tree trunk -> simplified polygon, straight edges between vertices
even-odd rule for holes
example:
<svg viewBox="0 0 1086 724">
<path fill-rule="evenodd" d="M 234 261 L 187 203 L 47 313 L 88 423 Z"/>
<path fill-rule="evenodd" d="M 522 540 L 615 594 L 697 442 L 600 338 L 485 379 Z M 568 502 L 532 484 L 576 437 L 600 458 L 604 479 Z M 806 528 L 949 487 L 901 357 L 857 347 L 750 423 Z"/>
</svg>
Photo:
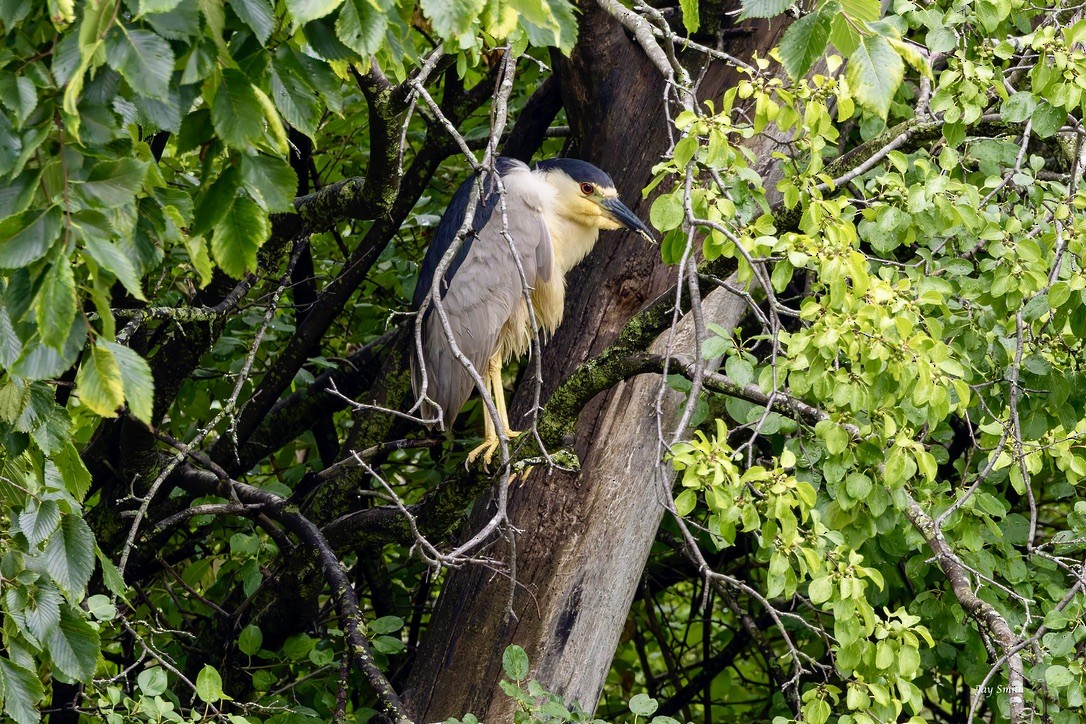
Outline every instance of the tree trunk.
<svg viewBox="0 0 1086 724">
<path fill-rule="evenodd" d="M 656 410 L 660 376 L 643 376 L 619 385 L 589 403 L 579 417 L 575 449 L 583 465 L 579 474 L 538 469 L 510 491 L 509 516 L 517 532 L 514 552 L 503 540 L 487 551 L 490 556 L 515 563 L 515 587 L 506 576 L 478 566 L 450 571 L 408 683 L 404 698 L 417 721 L 432 722 L 471 712 L 488 722 L 512 721 L 512 701 L 500 693 L 502 651 L 513 642 L 527 649 L 534 677 L 547 689 L 592 711 L 599 696 L 664 509 L 662 492 L 672 477 L 660 464 Z M 655 163 L 668 148 L 668 115 L 663 111 L 664 87 L 659 72 L 613 18 L 591 3 L 586 5 L 578 44 L 570 58 L 555 61 L 566 110 L 578 144 L 573 154 L 598 165 L 614 177 L 620 195 L 644 219 L 650 203 L 638 202 Z M 612 343 L 630 316 L 673 284 L 673 273 L 660 262 L 659 250 L 632 233 L 605 233 L 593 253 L 568 277 L 565 321 L 543 352 L 544 399 L 580 364 Z M 760 20 L 754 33 L 735 42 L 728 52 L 748 58 L 755 48 L 763 55 L 776 41 L 780 28 Z M 712 294 L 705 300 L 707 320 L 732 328 L 745 310 L 733 299 Z M 702 97 L 717 97 L 736 80 L 734 71 L 713 65 L 699 86 Z M 512 408 L 515 428 L 531 404 L 531 379 L 522 385 Z M 663 416 L 665 431 L 675 424 L 682 395 L 664 394 Z M 696 355 L 692 330 L 681 330 L 677 354 Z M 468 534 L 491 516 L 492 506 L 478 504 Z"/>
</svg>

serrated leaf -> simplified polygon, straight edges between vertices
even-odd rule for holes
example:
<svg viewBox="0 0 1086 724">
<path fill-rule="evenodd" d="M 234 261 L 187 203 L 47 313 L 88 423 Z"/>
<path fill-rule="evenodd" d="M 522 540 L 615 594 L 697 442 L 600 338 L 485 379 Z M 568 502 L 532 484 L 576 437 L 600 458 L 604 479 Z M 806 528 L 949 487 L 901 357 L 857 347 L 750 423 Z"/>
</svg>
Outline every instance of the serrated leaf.
<svg viewBox="0 0 1086 724">
<path fill-rule="evenodd" d="M 63 593 L 72 601 L 77 601 L 83 598 L 86 585 L 94 569 L 94 537 L 85 521 L 75 513 L 62 516 L 60 527 L 50 536 L 45 550 L 44 561 L 46 570 Z"/>
<path fill-rule="evenodd" d="M 61 621 L 61 604 L 63 599 L 55 587 L 46 581 L 36 587 L 22 612 L 23 617 L 30 632 L 39 642 L 45 642 L 50 635 L 59 625 Z"/>
<path fill-rule="evenodd" d="M 44 690 L 36 674 L 4 657 L 0 657 L 0 679 L 2 679 L 5 697 L 3 702 L 4 712 L 18 724 L 37 724 L 40 720 L 40 714 L 37 709 L 37 703 L 44 697 Z"/>
<path fill-rule="evenodd" d="M 85 245 L 87 253 L 100 267 L 116 277 L 130 294 L 137 299 L 146 301 L 138 273 L 131 259 L 117 246 L 111 242 L 89 234 L 84 236 Z"/>
<path fill-rule="evenodd" d="M 221 269 L 233 277 L 240 278 L 256 267 L 256 253 L 270 235 L 270 226 L 267 216 L 256 203 L 247 197 L 238 195 L 235 199 L 230 211 L 223 216 L 215 226 L 211 244 L 212 252 Z"/>
<path fill-rule="evenodd" d="M 371 56 L 380 49 L 384 42 L 388 27 L 388 19 L 385 13 L 378 10 L 367 0 L 346 0 L 338 16 L 335 27 L 337 35 L 343 43 L 363 57 Z"/>
<path fill-rule="evenodd" d="M 165 100 L 172 75 L 175 58 L 168 42 L 156 33 L 141 29 L 124 28 L 117 26 L 109 35 L 106 45 L 106 58 L 109 65 L 118 71 L 136 93 L 153 98 Z"/>
<path fill-rule="evenodd" d="M 699 5 L 699 0 L 680 0 L 680 6 L 683 24 L 688 34 L 696 32 L 700 26 Z"/>
<path fill-rule="evenodd" d="M 420 0 L 420 6 L 425 16 L 430 20 L 435 32 L 443 39 L 454 39 L 470 30 L 473 22 L 481 13 L 485 5 L 485 0 L 459 0 L 453 3 L 446 0 Z"/>
<path fill-rule="evenodd" d="M 310 85 L 295 74 L 279 68 L 273 63 L 270 84 L 273 101 L 280 112 L 290 125 L 313 138 L 321 116 L 321 108 L 314 89 Z"/>
<path fill-rule="evenodd" d="M 154 381 L 150 367 L 146 360 L 130 348 L 116 343 L 104 341 L 100 342 L 113 353 L 119 367 L 125 400 L 133 415 L 150 426 L 153 413 Z"/>
<path fill-rule="evenodd" d="M 879 35 L 868 35 L 862 37 L 855 51 L 849 57 L 846 75 L 853 96 L 857 103 L 885 120 L 891 102 L 904 77 L 904 64 L 901 58 L 886 39 Z"/>
<path fill-rule="evenodd" d="M 59 207 L 53 206 L 45 210 L 31 209 L 0 222 L 0 268 L 12 269 L 25 266 L 43 257 L 58 239 L 62 222 L 62 214 Z"/>
<path fill-rule="evenodd" d="M 287 0 L 287 7 L 295 21 L 299 25 L 321 18 L 329 14 L 342 4 L 343 0 Z"/>
<path fill-rule="evenodd" d="M 52 455 L 52 459 L 60 473 L 65 488 L 78 502 L 82 502 L 90 488 L 91 482 L 91 476 L 77 450 L 70 440 L 66 438 L 56 452 Z"/>
<path fill-rule="evenodd" d="M 782 38 L 779 48 L 782 63 L 791 78 L 796 81 L 805 76 L 816 59 L 826 52 L 831 18 L 820 12 L 806 15 L 790 25 Z"/>
<path fill-rule="evenodd" d="M 37 190 L 41 174 L 41 168 L 36 169 L 25 169 L 14 178 L 0 187 L 0 220 L 4 220 L 25 210 L 32 201 Z"/>
<path fill-rule="evenodd" d="M 67 258 L 61 258 L 54 262 L 43 276 L 41 286 L 35 299 L 35 312 L 39 327 L 40 336 L 43 343 L 58 350 L 62 349 L 68 337 L 71 326 L 77 311 L 77 302 L 74 276 L 71 263 Z"/>
<path fill-rule="evenodd" d="M 82 192 L 89 198 L 108 208 L 115 208 L 132 202 L 146 175 L 150 163 L 134 158 L 121 159 L 123 160 L 101 162 L 94 166 L 85 182 L 81 187 Z"/>
<path fill-rule="evenodd" d="M 237 15 L 254 33 L 262 45 L 267 43 L 275 27 L 275 20 L 274 11 L 271 4 L 268 0 L 230 0 L 230 6 Z"/>
<path fill-rule="evenodd" d="M 106 347 L 101 344 L 95 344 L 84 360 L 76 377 L 77 392 L 81 402 L 93 412 L 103 417 L 115 417 L 117 409 L 123 405 L 124 395 L 120 369 L 114 354 Z"/>
<path fill-rule="evenodd" d="M 293 211 L 293 202 L 298 183 L 297 174 L 284 160 L 266 155 L 258 154 L 243 156 L 240 166 L 241 174 L 245 188 L 249 193 L 264 210 L 270 213 Z"/>
<path fill-rule="evenodd" d="M 48 646 L 53 665 L 69 678 L 79 681 L 89 680 L 95 673 L 100 647 L 98 632 L 71 606 L 65 605 L 61 609 L 60 624 L 52 632 L 48 640 Z"/>
<path fill-rule="evenodd" d="M 102 577 L 107 589 L 115 595 L 123 599 L 126 593 L 126 586 L 119 570 L 113 562 L 107 557 L 102 552 L 96 545 L 95 547 L 95 554 L 102 569 Z"/>
<path fill-rule="evenodd" d="M 18 516 L 19 529 L 27 539 L 31 547 L 35 548 L 50 536 L 60 522 L 60 511 L 56 502 L 52 500 L 43 500 L 39 502 L 33 502 L 23 511 Z"/>
<path fill-rule="evenodd" d="M 263 130 L 264 112 L 256 93 L 248 79 L 241 71 L 225 68 L 222 72 L 222 80 L 212 103 L 211 110 L 212 123 L 219 136 L 229 145 L 239 148 L 248 148 L 261 138 Z"/>
<path fill-rule="evenodd" d="M 742 12 L 738 20 L 750 18 L 772 18 L 782 13 L 793 4 L 793 0 L 743 0 L 742 5 Z"/>
</svg>

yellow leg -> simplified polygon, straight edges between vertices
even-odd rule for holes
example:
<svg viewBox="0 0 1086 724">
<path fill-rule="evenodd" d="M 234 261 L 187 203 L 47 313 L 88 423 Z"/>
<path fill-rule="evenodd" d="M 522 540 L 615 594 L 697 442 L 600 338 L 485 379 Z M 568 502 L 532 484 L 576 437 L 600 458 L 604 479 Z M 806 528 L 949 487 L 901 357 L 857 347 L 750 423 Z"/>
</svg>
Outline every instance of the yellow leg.
<svg viewBox="0 0 1086 724">
<path fill-rule="evenodd" d="M 512 430 L 509 421 L 502 380 L 502 368 L 500 354 L 495 354 L 488 360 L 485 378 L 494 401 L 498 417 L 498 422 L 501 426 L 503 435 L 507 438 L 514 438 L 521 433 Z M 482 443 L 468 454 L 467 460 L 469 464 L 481 455 L 485 465 L 489 464 L 500 443 L 495 424 L 491 417 L 489 410 L 484 409 L 484 439 Z"/>
</svg>

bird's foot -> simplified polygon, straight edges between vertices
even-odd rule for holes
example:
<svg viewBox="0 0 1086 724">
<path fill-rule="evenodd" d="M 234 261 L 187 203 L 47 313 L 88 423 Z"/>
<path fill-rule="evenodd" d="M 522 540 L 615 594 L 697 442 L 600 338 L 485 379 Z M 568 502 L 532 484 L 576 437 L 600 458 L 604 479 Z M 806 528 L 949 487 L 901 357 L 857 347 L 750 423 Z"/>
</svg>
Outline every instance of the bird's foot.
<svg viewBox="0 0 1086 724">
<path fill-rule="evenodd" d="M 470 465 L 481 456 L 485 469 L 491 463 L 494 453 L 500 446 L 500 438 L 496 436 L 484 438 L 481 444 L 469 452 L 465 464 Z M 507 430 L 505 433 L 506 438 L 510 440 L 514 439 L 521 434 L 519 431 L 511 431 Z"/>
</svg>

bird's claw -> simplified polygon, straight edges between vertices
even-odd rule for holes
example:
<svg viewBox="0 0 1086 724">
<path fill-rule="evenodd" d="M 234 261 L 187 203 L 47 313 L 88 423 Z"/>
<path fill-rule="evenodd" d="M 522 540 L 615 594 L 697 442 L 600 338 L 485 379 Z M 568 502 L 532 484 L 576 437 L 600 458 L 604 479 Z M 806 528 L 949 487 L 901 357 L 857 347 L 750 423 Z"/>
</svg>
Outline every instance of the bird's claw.
<svg viewBox="0 0 1086 724">
<path fill-rule="evenodd" d="M 492 460 L 494 453 L 500 446 L 501 439 L 498 436 L 484 438 L 482 443 L 468 453 L 466 460 L 466 465 L 470 466 L 481 456 L 484 469 L 487 469 Z M 511 441 L 521 434 L 519 431 L 505 431 L 505 437 Z"/>
</svg>

